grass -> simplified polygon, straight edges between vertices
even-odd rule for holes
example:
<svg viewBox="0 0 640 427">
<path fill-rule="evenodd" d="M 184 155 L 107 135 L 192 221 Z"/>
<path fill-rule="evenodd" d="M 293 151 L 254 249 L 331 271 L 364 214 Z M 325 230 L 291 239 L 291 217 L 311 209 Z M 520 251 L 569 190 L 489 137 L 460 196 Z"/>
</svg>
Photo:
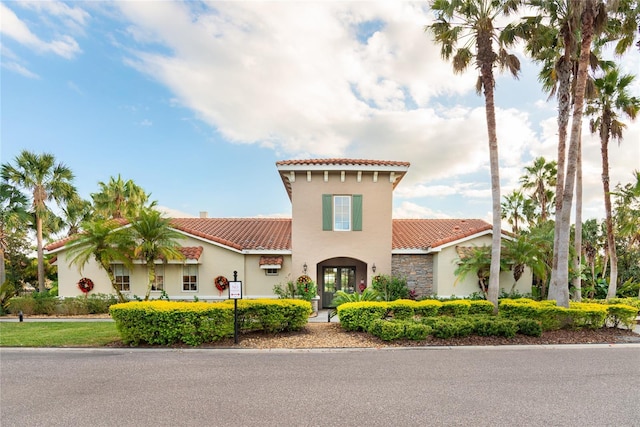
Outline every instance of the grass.
<svg viewBox="0 0 640 427">
<path fill-rule="evenodd" d="M 54 322 L 0 322 L 0 347 L 93 347 L 104 346 L 115 341 L 119 341 L 120 337 L 114 322 Z"/>
</svg>

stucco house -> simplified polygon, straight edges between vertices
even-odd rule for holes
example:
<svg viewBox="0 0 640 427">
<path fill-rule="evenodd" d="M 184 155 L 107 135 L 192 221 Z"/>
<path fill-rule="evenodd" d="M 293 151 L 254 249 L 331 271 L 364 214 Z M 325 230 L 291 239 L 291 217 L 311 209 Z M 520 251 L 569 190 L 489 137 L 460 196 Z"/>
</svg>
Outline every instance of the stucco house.
<svg viewBox="0 0 640 427">
<path fill-rule="evenodd" d="M 459 281 L 454 274 L 461 248 L 491 244 L 491 224 L 479 219 L 392 219 L 392 193 L 408 171 L 410 164 L 406 162 L 352 159 L 279 160 L 275 166 L 292 203 L 292 218 L 209 218 L 204 213 L 198 218 L 172 218 L 171 225 L 184 236 L 181 246 L 185 261 L 158 262 L 157 277 L 152 296 L 158 297 L 163 289 L 171 299 L 219 300 L 228 298 L 226 292 L 220 293 L 214 285 L 214 277 L 224 276 L 232 280 L 234 270 L 242 282 L 244 298 L 274 298 L 273 287 L 307 273 L 317 284 L 321 307 L 328 307 L 336 290 L 358 291 L 360 285 L 370 286 L 373 276 L 380 274 L 404 277 L 418 295 L 465 296 L 479 291 L 476 277 L 471 275 Z M 82 271 L 69 263 L 64 240 L 47 245 L 46 254 L 55 255 L 58 274 L 60 296 L 82 295 L 76 283 L 83 277 L 91 278 L 95 284 L 94 293 L 112 293 L 112 288 L 105 272 L 94 263 L 87 264 Z M 122 291 L 132 297 L 144 295 L 147 279 L 145 266 L 141 262 L 130 269 L 116 264 L 114 272 Z M 527 271 L 514 286 L 520 293 L 531 292 L 531 273 Z M 509 291 L 515 283 L 511 272 L 502 272 L 500 280 L 500 287 Z"/>
</svg>

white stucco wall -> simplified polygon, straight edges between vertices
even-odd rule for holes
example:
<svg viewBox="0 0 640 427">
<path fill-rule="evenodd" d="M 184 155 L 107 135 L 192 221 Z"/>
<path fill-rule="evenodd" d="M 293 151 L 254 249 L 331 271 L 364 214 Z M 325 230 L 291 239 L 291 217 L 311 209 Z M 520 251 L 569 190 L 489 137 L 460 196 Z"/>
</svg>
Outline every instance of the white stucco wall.
<svg viewBox="0 0 640 427">
<path fill-rule="evenodd" d="M 434 278 L 437 277 L 435 293 L 441 297 L 457 296 L 462 297 L 481 291 L 475 274 L 468 274 L 464 280 L 459 280 L 454 273 L 459 259 L 455 243 L 437 252 L 434 261 Z M 514 289 L 522 294 L 531 293 L 532 277 L 530 269 L 526 268 L 524 273 L 517 283 Z M 509 271 L 500 273 L 500 289 L 510 292 L 514 283 L 513 273 Z M 491 244 L 491 235 L 485 235 L 474 239 L 456 244 L 460 246 L 482 246 Z"/>
</svg>

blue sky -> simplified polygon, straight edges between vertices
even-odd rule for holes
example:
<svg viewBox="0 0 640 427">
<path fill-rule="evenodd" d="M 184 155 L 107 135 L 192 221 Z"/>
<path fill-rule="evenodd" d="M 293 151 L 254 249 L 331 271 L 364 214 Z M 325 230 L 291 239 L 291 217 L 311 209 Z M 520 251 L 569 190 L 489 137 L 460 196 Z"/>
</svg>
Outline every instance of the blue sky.
<svg viewBox="0 0 640 427">
<path fill-rule="evenodd" d="M 51 153 L 74 171 L 79 192 L 86 198 L 113 175 L 133 180 L 175 215 L 194 215 L 206 210 L 213 217 L 289 216 L 292 208 L 275 168 L 275 161 L 296 158 L 346 157 L 408 161 L 413 165 L 394 194 L 394 217 L 401 218 L 475 217 L 490 220 L 490 191 L 483 100 L 474 93 L 476 70 L 455 77 L 422 27 L 432 19 L 424 2 L 331 2 L 32 2 L 4 1 L 0 3 L 1 32 L 1 162 L 11 161 L 22 149 Z M 524 65 L 519 81 L 505 75 L 497 78 L 496 102 L 503 195 L 517 187 L 522 168 L 538 156 L 555 159 L 555 100 L 548 101 L 537 82 L 537 67 L 521 57 Z M 585 218 L 603 217 L 599 144 L 584 128 Z M 621 147 L 611 144 L 612 184 L 631 182 L 633 169 L 640 169 L 640 124 L 630 123 Z M 640 73 L 640 53 L 634 51 L 617 60 L 627 72 Z M 640 95 L 638 81 L 632 89 Z"/>
</svg>

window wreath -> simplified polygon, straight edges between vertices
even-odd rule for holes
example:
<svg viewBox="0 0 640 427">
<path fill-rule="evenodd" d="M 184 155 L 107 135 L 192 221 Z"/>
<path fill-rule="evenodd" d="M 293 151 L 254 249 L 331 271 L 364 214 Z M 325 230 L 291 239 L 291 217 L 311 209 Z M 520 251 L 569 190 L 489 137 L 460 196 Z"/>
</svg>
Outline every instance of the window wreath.
<svg viewBox="0 0 640 427">
<path fill-rule="evenodd" d="M 217 276 L 214 280 L 215 287 L 217 288 L 220 293 L 221 293 L 228 288 L 229 284 L 229 282 L 226 277 L 222 276 Z"/>
<path fill-rule="evenodd" d="M 92 280 L 88 278 L 81 278 L 78 283 L 78 286 L 80 290 L 84 293 L 88 293 L 94 288 L 94 284 Z"/>
</svg>

